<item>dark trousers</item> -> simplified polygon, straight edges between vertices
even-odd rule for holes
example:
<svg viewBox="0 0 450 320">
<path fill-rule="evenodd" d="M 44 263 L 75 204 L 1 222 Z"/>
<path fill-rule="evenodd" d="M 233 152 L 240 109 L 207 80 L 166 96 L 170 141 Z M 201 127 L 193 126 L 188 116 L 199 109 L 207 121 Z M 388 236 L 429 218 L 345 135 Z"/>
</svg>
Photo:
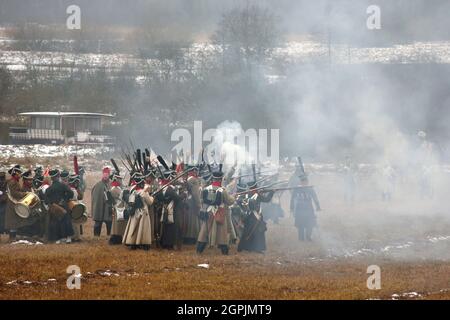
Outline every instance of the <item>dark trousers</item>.
<svg viewBox="0 0 450 320">
<path fill-rule="evenodd" d="M 49 223 L 48 232 L 48 239 L 51 241 L 59 240 L 60 239 L 73 236 L 74 232 L 73 233 L 72 220 L 70 215 L 66 213 L 61 219 L 51 218 Z"/>
<path fill-rule="evenodd" d="M 5 233 L 6 233 L 5 226 L 6 205 L 2 203 L 1 205 L 0 203 L 0 234 Z"/>
<path fill-rule="evenodd" d="M 104 223 L 106 224 L 107 234 L 109 237 L 111 233 L 112 221 L 95 221 L 94 226 L 94 236 L 100 236 L 102 227 L 103 222 Z"/>
</svg>

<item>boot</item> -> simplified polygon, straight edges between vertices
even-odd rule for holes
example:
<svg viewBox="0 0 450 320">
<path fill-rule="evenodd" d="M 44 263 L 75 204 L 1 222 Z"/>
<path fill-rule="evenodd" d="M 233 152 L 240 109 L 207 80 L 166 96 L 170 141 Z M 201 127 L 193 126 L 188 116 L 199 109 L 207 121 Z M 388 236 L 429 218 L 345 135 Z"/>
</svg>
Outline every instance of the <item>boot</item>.
<svg viewBox="0 0 450 320">
<path fill-rule="evenodd" d="M 227 245 L 220 245 L 219 248 L 220 248 L 223 255 L 228 255 L 229 251 L 229 249 Z"/>
<path fill-rule="evenodd" d="M 112 235 L 109 240 L 109 244 L 112 245 L 117 245 L 122 244 L 122 236 L 118 235 Z"/>
<path fill-rule="evenodd" d="M 205 250 L 206 246 L 207 243 L 203 242 L 199 242 L 198 241 L 196 250 L 198 254 L 200 254 Z"/>
<path fill-rule="evenodd" d="M 15 230 L 11 230 L 10 232 L 9 230 L 9 241 L 13 242 L 16 241 L 17 237 L 17 232 Z"/>
<path fill-rule="evenodd" d="M 101 231 L 101 225 L 99 226 L 94 226 L 94 236 L 99 237 L 100 237 Z"/>
</svg>

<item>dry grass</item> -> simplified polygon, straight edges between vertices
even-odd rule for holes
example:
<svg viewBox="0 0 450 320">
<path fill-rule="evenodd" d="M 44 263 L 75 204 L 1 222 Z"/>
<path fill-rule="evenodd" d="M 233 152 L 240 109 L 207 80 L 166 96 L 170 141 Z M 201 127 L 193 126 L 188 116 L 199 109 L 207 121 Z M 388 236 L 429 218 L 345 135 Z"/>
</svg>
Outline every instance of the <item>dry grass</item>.
<svg viewBox="0 0 450 320">
<path fill-rule="evenodd" d="M 450 259 L 447 240 L 435 243 L 426 240 L 428 235 L 449 235 L 450 223 L 448 215 L 435 214 L 433 204 L 424 203 L 407 207 L 401 202 L 387 206 L 375 201 L 365 201 L 350 207 L 335 198 L 330 199 L 322 196 L 330 191 L 324 182 L 319 193 L 324 211 L 319 214 L 320 229 L 315 233 L 314 243 L 301 243 L 296 240 L 296 231 L 291 217 L 285 217 L 278 226 L 269 222 L 267 236 L 268 252 L 264 255 L 237 252 L 234 246 L 228 256 L 222 256 L 217 249 L 208 249 L 203 256 L 196 255 L 194 246 L 185 246 L 182 251 L 164 251 L 152 248 L 149 252 L 129 250 L 122 246 L 108 246 L 106 236 L 97 241 L 93 239 L 91 220 L 85 227 L 85 240 L 82 244 L 60 245 L 53 244 L 33 246 L 7 244 L 6 236 L 1 237 L 0 252 L 0 299 L 391 299 L 393 294 L 413 292 L 419 293 L 418 299 L 450 299 Z M 414 242 L 413 246 L 392 252 L 346 256 L 341 252 L 364 248 L 378 248 L 405 242 Z M 66 268 L 70 265 L 79 265 L 82 275 L 81 290 L 69 290 L 66 286 Z M 381 267 L 381 290 L 369 290 L 366 286 L 368 265 L 377 264 Z M 87 184 L 91 187 L 99 175 L 89 174 Z M 197 266 L 207 262 L 211 268 L 205 269 Z M 287 197 L 283 197 L 283 207 L 287 205 Z M 102 273 L 110 269 L 110 277 Z M 90 204 L 88 191 L 85 203 Z M 423 215 L 415 212 L 428 212 Z"/>
<path fill-rule="evenodd" d="M 264 256 L 256 254 L 238 254 L 233 251 L 230 256 L 222 257 L 216 252 L 209 252 L 203 256 L 196 255 L 193 247 L 186 248 L 181 252 L 173 252 L 152 250 L 148 252 L 139 251 L 131 252 L 124 247 L 112 247 L 107 245 L 105 239 L 98 242 L 88 241 L 82 244 L 37 246 L 27 247 L 3 245 L 0 249 L 0 299 L 7 299 L 360 299 L 375 298 L 390 299 L 393 294 L 415 291 L 423 295 L 423 298 L 450 299 L 450 291 L 439 292 L 449 288 L 450 263 L 444 262 L 403 263 L 386 260 L 377 261 L 382 269 L 382 290 L 373 291 L 366 289 L 366 268 L 372 261 L 366 259 L 334 260 L 317 262 L 294 259 L 280 254 L 270 253 Z M 80 266 L 83 277 L 81 290 L 67 290 L 66 285 L 66 267 L 73 264 Z M 210 263 L 210 269 L 204 269 L 196 266 L 201 263 Z M 109 269 L 113 275 L 109 276 L 100 274 Z M 18 280 L 17 284 L 5 284 L 13 280 Z M 49 282 L 53 277 L 57 282 Z M 30 280 L 31 284 L 23 283 Z"/>
</svg>

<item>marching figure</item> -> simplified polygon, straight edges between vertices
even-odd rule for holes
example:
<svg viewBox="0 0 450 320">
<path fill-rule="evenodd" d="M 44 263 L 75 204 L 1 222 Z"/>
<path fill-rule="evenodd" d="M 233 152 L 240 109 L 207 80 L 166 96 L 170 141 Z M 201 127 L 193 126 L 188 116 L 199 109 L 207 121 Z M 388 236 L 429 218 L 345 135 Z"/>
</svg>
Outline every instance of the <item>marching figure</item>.
<svg viewBox="0 0 450 320">
<path fill-rule="evenodd" d="M 141 174 L 134 177 L 135 185 L 131 190 L 127 201 L 130 208 L 128 222 L 126 226 L 123 238 L 123 243 L 133 249 L 141 248 L 148 251 L 152 242 L 151 223 L 148 207 L 152 205 L 155 199 L 149 194 L 149 186 L 145 184 L 144 178 Z"/>
<path fill-rule="evenodd" d="M 205 249 L 207 245 L 212 246 L 218 246 L 221 250 L 222 254 L 227 255 L 229 251 L 230 235 L 232 226 L 229 222 L 230 220 L 226 217 L 230 216 L 229 207 L 234 203 L 235 199 L 233 196 L 229 195 L 225 188 L 222 185 L 223 172 L 222 172 L 220 167 L 219 171 L 212 173 L 212 184 L 202 190 L 202 200 L 203 202 L 200 214 L 201 225 L 197 245 L 197 252 L 202 253 Z"/>
<path fill-rule="evenodd" d="M 110 187 L 110 170 L 108 167 L 104 167 L 102 174 L 102 180 L 95 184 L 91 192 L 91 201 L 92 205 L 91 206 L 92 214 L 94 222 L 94 236 L 98 238 L 100 237 L 103 223 L 106 223 L 107 235 L 110 236 L 112 223 L 112 206 L 111 199 L 108 199 L 108 194 Z"/>
<path fill-rule="evenodd" d="M 266 250 L 266 245 L 265 234 L 267 227 L 261 209 L 261 203 L 267 203 L 271 201 L 275 191 L 257 191 L 247 195 L 247 211 L 244 220 L 244 228 L 243 233 L 238 245 L 238 252 L 243 251 L 241 250 L 252 251 L 262 253 Z M 247 184 L 250 190 L 258 188 L 256 182 Z"/>
<path fill-rule="evenodd" d="M 290 209 L 294 216 L 295 220 L 295 225 L 298 230 L 298 237 L 300 241 L 312 241 L 311 237 L 313 229 L 316 225 L 316 217 L 313 205 L 313 201 L 317 211 L 320 211 L 320 205 L 316 194 L 312 186 L 309 186 L 308 176 L 303 172 L 300 176 L 300 184 L 301 188 L 294 189 L 291 199 L 290 205 Z"/>
</svg>

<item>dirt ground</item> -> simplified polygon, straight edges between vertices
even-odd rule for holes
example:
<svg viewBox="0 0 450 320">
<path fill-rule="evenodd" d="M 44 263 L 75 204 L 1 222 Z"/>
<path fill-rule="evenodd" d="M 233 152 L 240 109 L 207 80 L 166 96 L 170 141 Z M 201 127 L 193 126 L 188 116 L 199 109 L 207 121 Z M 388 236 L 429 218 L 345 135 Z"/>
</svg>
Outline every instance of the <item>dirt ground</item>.
<svg viewBox="0 0 450 320">
<path fill-rule="evenodd" d="M 322 203 L 323 211 L 318 212 L 318 227 L 314 233 L 312 243 L 298 241 L 292 218 L 288 211 L 289 194 L 285 193 L 279 200 L 286 212 L 278 225 L 269 220 L 267 234 L 267 254 L 237 253 L 235 245 L 228 256 L 222 256 L 217 249 L 208 249 L 202 256 L 196 255 L 194 246 L 186 246 L 180 251 L 165 251 L 153 248 L 149 251 L 130 251 L 125 246 L 109 246 L 105 235 L 99 240 L 93 240 L 91 220 L 85 227 L 84 243 L 68 245 L 46 244 L 37 245 L 9 244 L 6 235 L 1 236 L 0 251 L 0 299 L 450 299 L 450 218 L 445 190 L 432 199 L 410 198 L 400 194 L 389 203 L 382 202 L 377 194 L 369 192 L 370 181 L 360 185 L 354 204 L 345 202 L 336 177 L 315 175 L 312 179 Z M 69 265 L 78 265 L 82 273 L 80 290 L 69 290 L 66 285 L 67 276 L 66 270 Z M 375 264 L 381 268 L 381 290 L 367 289 L 367 267 Z M 89 186 L 97 179 L 95 174 L 87 177 Z M 206 263 L 210 268 L 198 266 Z M 90 203 L 88 191 L 86 203 Z"/>
</svg>

